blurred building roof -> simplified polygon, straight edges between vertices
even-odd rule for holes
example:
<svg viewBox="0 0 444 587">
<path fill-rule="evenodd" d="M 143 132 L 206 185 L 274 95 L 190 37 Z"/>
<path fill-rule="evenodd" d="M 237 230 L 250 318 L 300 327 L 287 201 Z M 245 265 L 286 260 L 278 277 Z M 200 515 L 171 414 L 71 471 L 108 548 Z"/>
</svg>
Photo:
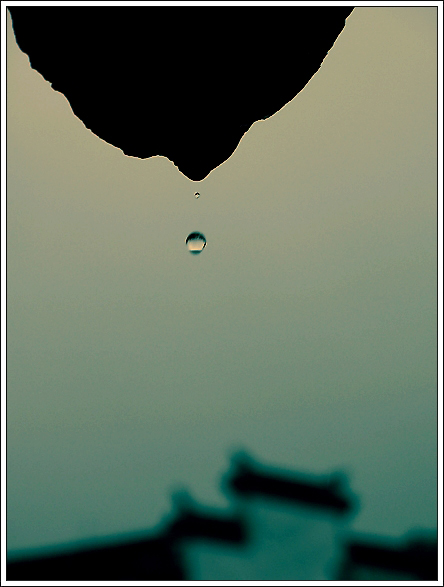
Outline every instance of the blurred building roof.
<svg viewBox="0 0 444 587">
<path fill-rule="evenodd" d="M 243 496 L 260 496 L 266 499 L 275 499 L 330 511 L 339 514 L 347 514 L 356 510 L 357 500 L 348 489 L 346 477 L 342 473 L 338 472 L 320 477 L 299 475 L 293 471 L 280 470 L 273 467 L 267 467 L 254 461 L 250 456 L 244 453 L 238 453 L 232 459 L 233 469 L 224 480 L 225 489 Z"/>
<path fill-rule="evenodd" d="M 41 555 L 31 552 L 19 559 L 8 558 L 7 580 L 181 580 L 194 578 L 195 568 L 186 556 L 202 547 L 211 546 L 209 569 L 217 569 L 221 575 L 228 571 L 227 561 L 232 560 L 232 573 L 260 575 L 264 572 L 272 573 L 279 554 L 282 559 L 282 571 L 298 581 L 298 573 L 322 572 L 326 563 L 330 574 L 337 573 L 331 580 L 376 580 L 407 579 L 432 580 L 437 578 L 437 540 L 433 537 L 425 539 L 419 536 L 403 541 L 385 542 L 377 537 L 369 539 L 352 537 L 344 544 L 335 531 L 324 534 L 323 526 L 308 524 L 303 515 L 299 521 L 298 512 L 314 511 L 333 528 L 331 514 L 343 516 L 356 510 L 356 497 L 349 491 L 346 477 L 341 473 L 319 476 L 298 474 L 260 464 L 244 453 L 239 453 L 233 457 L 230 469 L 223 479 L 223 487 L 228 493 L 232 505 L 227 510 L 205 507 L 194 501 L 186 492 L 173 496 L 174 507 L 171 514 L 158 529 L 137 539 L 123 535 L 117 543 L 87 547 L 77 544 L 67 545 L 64 552 Z M 267 512 L 268 505 L 285 504 L 283 517 L 273 517 L 271 526 L 259 514 L 259 510 Z M 313 558 L 312 566 L 306 564 L 307 555 Z M 223 564 L 217 563 L 220 555 Z"/>
</svg>

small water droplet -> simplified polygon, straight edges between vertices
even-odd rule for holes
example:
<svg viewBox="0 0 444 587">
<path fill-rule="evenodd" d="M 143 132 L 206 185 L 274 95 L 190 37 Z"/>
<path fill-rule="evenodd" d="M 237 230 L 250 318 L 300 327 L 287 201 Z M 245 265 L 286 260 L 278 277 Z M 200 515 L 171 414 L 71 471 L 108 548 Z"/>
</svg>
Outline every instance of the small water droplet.
<svg viewBox="0 0 444 587">
<path fill-rule="evenodd" d="M 193 232 L 188 235 L 185 241 L 188 249 L 192 254 L 198 254 L 204 249 L 206 245 L 206 241 L 205 237 L 202 233 L 198 232 Z"/>
<path fill-rule="evenodd" d="M 200 193 L 199 192 L 195 192 L 194 197 L 195 195 L 196 200 L 197 199 L 200 197 Z"/>
</svg>

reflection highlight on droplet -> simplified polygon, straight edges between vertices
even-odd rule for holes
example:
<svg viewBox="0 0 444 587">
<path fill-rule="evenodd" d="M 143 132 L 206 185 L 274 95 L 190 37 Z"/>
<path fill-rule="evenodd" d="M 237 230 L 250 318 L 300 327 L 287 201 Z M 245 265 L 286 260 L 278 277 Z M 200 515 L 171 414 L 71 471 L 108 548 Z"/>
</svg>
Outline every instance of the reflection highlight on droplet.
<svg viewBox="0 0 444 587">
<path fill-rule="evenodd" d="M 188 235 L 185 242 L 190 253 L 195 254 L 199 254 L 205 248 L 206 244 L 206 238 L 202 233 L 198 232 L 193 232 Z"/>
</svg>

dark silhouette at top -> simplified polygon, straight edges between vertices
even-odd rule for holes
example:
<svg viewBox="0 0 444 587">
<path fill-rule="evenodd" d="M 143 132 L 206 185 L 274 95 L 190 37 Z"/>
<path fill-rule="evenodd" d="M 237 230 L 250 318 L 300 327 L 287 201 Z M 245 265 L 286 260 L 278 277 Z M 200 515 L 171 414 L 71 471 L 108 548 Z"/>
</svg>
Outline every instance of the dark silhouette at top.
<svg viewBox="0 0 444 587">
<path fill-rule="evenodd" d="M 270 117 L 298 94 L 317 71 L 345 25 L 345 20 L 354 8 L 346 7 L 184 7 L 154 7 L 8 6 L 19 49 L 28 54 L 31 66 L 67 98 L 75 115 L 97 136 L 131 156 L 143 159 L 158 155 L 168 157 L 190 180 L 199 181 L 231 156 L 244 134 L 255 121 Z"/>
</svg>

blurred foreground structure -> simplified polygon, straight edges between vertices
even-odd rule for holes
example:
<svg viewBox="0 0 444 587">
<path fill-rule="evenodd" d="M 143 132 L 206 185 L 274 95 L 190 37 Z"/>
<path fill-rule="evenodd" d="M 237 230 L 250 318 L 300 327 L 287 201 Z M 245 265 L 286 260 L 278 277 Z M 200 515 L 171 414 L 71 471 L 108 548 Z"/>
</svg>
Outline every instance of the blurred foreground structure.
<svg viewBox="0 0 444 587">
<path fill-rule="evenodd" d="M 157 532 L 134 541 L 122 536 L 119 543 L 86 548 L 73 545 L 62 553 L 42 556 L 34 552 L 15 560 L 10 556 L 7 567 L 7 580 L 245 580 L 351 580 L 437 580 L 437 539 L 421 538 L 387 543 L 375 537 L 353 537 L 347 530 L 348 521 L 357 512 L 357 499 L 349 490 L 345 476 L 341 474 L 315 476 L 299 475 L 260 465 L 244 453 L 233 457 L 231 466 L 221 485 L 231 504 L 227 510 L 203 508 L 186 493 L 175 495 L 173 512 Z"/>
</svg>

